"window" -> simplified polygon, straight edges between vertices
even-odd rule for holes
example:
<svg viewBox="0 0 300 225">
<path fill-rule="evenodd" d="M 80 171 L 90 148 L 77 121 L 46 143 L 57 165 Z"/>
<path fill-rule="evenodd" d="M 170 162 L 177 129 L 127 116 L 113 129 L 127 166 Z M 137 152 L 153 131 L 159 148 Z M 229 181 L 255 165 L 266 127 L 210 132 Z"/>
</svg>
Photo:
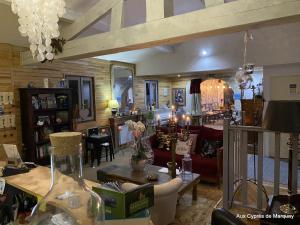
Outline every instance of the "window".
<svg viewBox="0 0 300 225">
<path fill-rule="evenodd" d="M 92 77 L 82 76 L 78 76 L 66 75 L 65 77 L 67 82 L 67 86 L 72 89 L 73 89 L 73 102 L 76 107 L 77 104 L 78 108 L 78 121 L 81 122 L 95 120 L 94 99 L 94 80 Z"/>
</svg>

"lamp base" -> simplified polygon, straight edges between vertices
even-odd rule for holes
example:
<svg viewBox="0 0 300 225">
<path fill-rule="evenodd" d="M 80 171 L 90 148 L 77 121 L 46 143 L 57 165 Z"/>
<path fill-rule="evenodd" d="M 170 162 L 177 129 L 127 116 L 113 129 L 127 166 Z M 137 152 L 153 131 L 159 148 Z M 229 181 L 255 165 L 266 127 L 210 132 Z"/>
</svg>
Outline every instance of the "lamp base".
<svg viewBox="0 0 300 225">
<path fill-rule="evenodd" d="M 112 109 L 112 111 L 111 109 L 112 117 L 116 117 L 117 111 L 116 109 Z"/>
<path fill-rule="evenodd" d="M 296 207 L 289 203 L 282 205 L 279 207 L 280 211 L 286 214 L 291 214 L 293 215 L 298 213 L 297 209 L 296 208 Z"/>
</svg>

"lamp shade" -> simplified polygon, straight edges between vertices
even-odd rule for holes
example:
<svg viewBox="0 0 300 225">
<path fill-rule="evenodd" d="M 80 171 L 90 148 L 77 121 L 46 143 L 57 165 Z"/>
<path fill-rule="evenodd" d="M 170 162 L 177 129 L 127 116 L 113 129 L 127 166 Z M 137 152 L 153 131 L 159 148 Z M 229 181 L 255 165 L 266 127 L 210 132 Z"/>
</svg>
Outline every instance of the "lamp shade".
<svg viewBox="0 0 300 225">
<path fill-rule="evenodd" d="M 108 107 L 113 109 L 114 108 L 119 108 L 119 104 L 117 100 L 109 100 L 108 105 Z"/>
<path fill-rule="evenodd" d="M 263 121 L 263 128 L 273 131 L 287 133 L 300 133 L 300 101 L 270 101 L 268 104 L 266 112 Z"/>
</svg>

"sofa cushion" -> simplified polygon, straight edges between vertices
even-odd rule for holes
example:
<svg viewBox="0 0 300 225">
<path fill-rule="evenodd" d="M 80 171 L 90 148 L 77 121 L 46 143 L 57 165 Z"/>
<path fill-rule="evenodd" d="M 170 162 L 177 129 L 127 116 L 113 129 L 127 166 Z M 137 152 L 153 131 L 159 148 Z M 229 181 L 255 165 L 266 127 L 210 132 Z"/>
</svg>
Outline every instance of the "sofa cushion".
<svg viewBox="0 0 300 225">
<path fill-rule="evenodd" d="M 169 136 L 170 135 L 164 134 L 162 135 L 157 138 L 158 144 L 157 148 L 158 147 L 160 149 L 169 151 L 171 146 L 170 147 L 171 143 L 171 140 Z"/>
<path fill-rule="evenodd" d="M 203 142 L 202 146 L 203 146 L 201 150 L 201 156 L 208 158 L 216 157 L 217 149 L 221 148 L 222 146 L 222 142 L 220 141 L 210 140 L 204 139 Z"/>
<path fill-rule="evenodd" d="M 186 141 L 182 141 L 178 139 L 176 145 L 176 154 L 182 155 L 189 154 L 195 154 L 195 152 L 197 141 L 198 134 L 190 134 L 189 137 L 190 138 Z M 180 133 L 178 133 L 178 136 L 183 135 Z"/>
</svg>

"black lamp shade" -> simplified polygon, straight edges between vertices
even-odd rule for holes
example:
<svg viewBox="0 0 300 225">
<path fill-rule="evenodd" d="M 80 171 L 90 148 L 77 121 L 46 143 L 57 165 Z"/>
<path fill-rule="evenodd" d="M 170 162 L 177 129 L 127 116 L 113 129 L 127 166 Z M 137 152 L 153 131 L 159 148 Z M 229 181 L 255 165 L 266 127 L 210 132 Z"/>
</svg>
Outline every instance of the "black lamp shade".
<svg viewBox="0 0 300 225">
<path fill-rule="evenodd" d="M 300 101 L 269 101 L 265 115 L 263 121 L 263 128 L 273 131 L 287 133 L 300 133 Z"/>
</svg>

